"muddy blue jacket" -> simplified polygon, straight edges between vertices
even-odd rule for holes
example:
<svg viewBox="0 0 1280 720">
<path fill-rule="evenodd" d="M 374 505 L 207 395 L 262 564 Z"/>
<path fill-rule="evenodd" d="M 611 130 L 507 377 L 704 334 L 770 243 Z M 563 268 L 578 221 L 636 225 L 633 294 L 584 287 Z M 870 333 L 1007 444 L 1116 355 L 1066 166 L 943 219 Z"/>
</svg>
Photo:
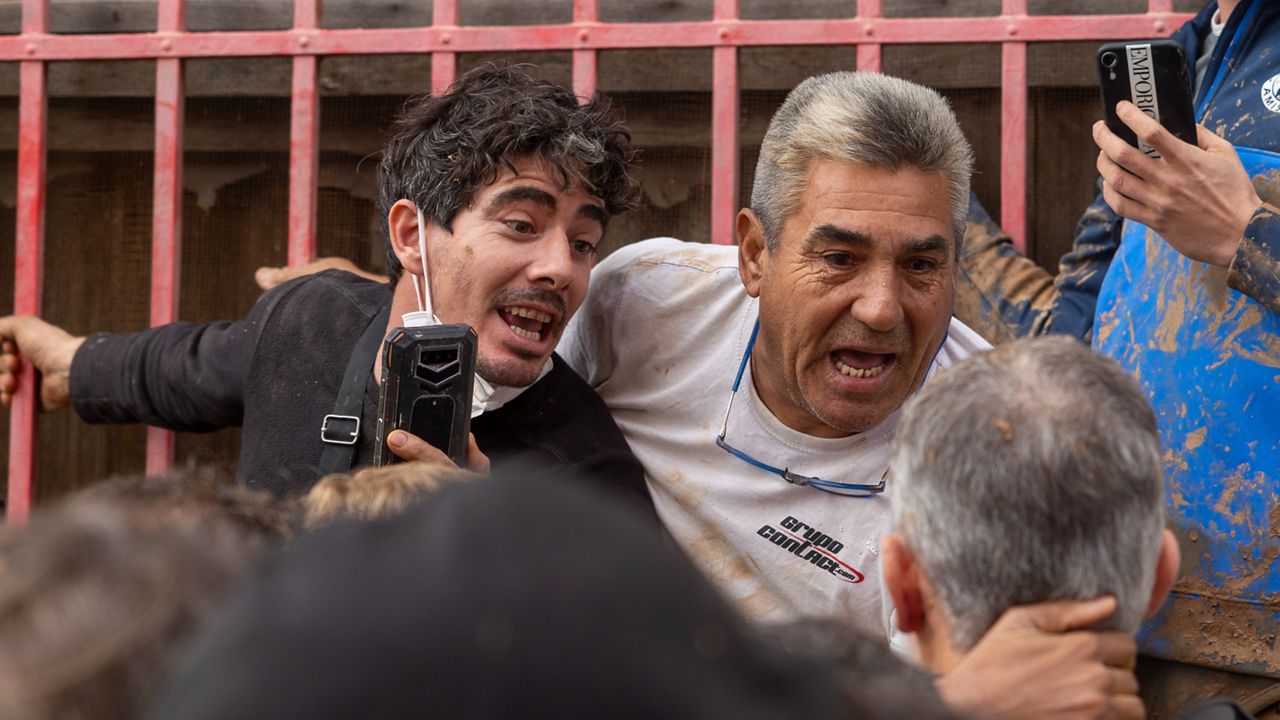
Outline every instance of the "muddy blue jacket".
<svg viewBox="0 0 1280 720">
<path fill-rule="evenodd" d="M 1100 184 L 1096 199 L 1078 221 L 1072 250 L 1061 258 L 1057 276 L 1050 275 L 1015 250 L 1012 243 L 975 198 L 971 198 L 957 293 L 957 317 L 993 342 L 1046 333 L 1067 334 L 1087 340 L 1093 331 L 1098 294 L 1121 241 L 1122 222 L 1102 198 Z M 1201 108 L 1237 32 L 1240 40 L 1221 82 L 1206 105 L 1200 122 L 1238 146 L 1280 153 L 1280 114 L 1268 109 L 1262 98 L 1265 83 L 1275 75 L 1280 51 L 1280 3 L 1261 1 L 1247 25 L 1243 21 L 1253 3 L 1246 0 L 1230 18 L 1212 58 L 1195 105 Z M 1229 286 L 1280 313 L 1280 185 L 1279 180 L 1259 189 L 1266 204 L 1253 218 L 1227 275 Z M 1217 4 L 1212 3 L 1171 37 L 1183 46 L 1192 78 L 1195 74 L 1194 64 Z M 1276 87 L 1274 102 L 1280 103 L 1280 87 Z"/>
<path fill-rule="evenodd" d="M 1120 220 L 1099 198 L 1081 220 L 1075 245 L 1056 280 L 1035 272 L 1030 261 L 1017 255 L 978 205 L 971 210 L 973 245 L 965 251 L 963 282 L 980 291 L 958 306 L 978 319 L 961 319 L 996 338 L 1052 332 L 1092 338 L 1096 349 L 1118 361 L 1137 378 L 1155 409 L 1164 448 L 1170 525 L 1180 540 L 1184 569 L 1168 601 L 1139 637 L 1143 653 L 1168 659 L 1280 678 L 1280 403 L 1280 170 L 1280 2 L 1246 0 L 1233 12 L 1214 51 L 1196 101 L 1200 122 L 1234 144 L 1264 203 L 1251 220 L 1228 270 L 1188 260 L 1142 224 Z M 1212 4 L 1175 34 L 1193 65 L 1215 9 Z"/>
</svg>

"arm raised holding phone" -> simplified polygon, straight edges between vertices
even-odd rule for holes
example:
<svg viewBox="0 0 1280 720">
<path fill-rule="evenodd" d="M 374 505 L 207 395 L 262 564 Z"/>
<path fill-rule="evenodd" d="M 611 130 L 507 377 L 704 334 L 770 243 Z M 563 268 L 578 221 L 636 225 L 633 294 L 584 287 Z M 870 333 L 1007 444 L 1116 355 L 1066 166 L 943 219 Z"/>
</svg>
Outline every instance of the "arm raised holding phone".
<svg viewBox="0 0 1280 720">
<path fill-rule="evenodd" d="M 1197 127 L 1197 145 L 1183 142 L 1129 101 L 1121 101 L 1115 110 L 1118 117 L 1142 142 L 1159 151 L 1161 158 L 1151 158 L 1120 138 L 1101 121 L 1093 126 L 1093 138 L 1101 150 L 1096 165 L 1103 180 L 1103 196 L 1114 211 L 1123 217 L 1140 222 L 1158 232 L 1169 244 L 1188 258 L 1224 267 L 1230 266 L 1252 217 L 1263 204 L 1232 144 L 1201 125 Z"/>
</svg>

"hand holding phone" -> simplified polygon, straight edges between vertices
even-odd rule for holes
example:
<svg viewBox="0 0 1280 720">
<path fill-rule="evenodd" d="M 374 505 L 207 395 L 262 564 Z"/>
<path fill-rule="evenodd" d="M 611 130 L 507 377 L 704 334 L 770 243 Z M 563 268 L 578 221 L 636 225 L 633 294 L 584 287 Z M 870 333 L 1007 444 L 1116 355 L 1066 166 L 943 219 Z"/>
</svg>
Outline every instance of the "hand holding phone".
<svg viewBox="0 0 1280 720">
<path fill-rule="evenodd" d="M 1159 234 L 1171 247 L 1192 260 L 1227 267 L 1231 263 L 1247 225 L 1262 201 L 1231 142 L 1194 123 L 1188 72 L 1180 47 L 1169 41 L 1106 44 L 1097 52 L 1106 122 L 1095 123 L 1093 137 L 1101 151 L 1096 164 L 1103 182 L 1102 195 L 1108 206 L 1121 217 L 1141 223 Z"/>
<path fill-rule="evenodd" d="M 1136 135 L 1116 114 L 1116 105 L 1124 99 L 1133 102 L 1139 109 L 1165 127 L 1177 138 L 1194 146 L 1198 141 L 1188 68 L 1181 46 L 1171 40 L 1151 40 L 1138 42 L 1120 42 L 1104 44 L 1098 51 L 1097 60 L 1105 122 L 1112 132 L 1150 157 L 1160 158 L 1159 152 L 1139 139 Z"/>
<path fill-rule="evenodd" d="M 466 467 L 478 336 L 466 323 L 395 329 L 387 338 L 384 347 L 375 464 L 380 466 L 401 461 L 387 446 L 388 435 L 394 430 L 404 430 L 441 450 L 459 467 Z"/>
</svg>

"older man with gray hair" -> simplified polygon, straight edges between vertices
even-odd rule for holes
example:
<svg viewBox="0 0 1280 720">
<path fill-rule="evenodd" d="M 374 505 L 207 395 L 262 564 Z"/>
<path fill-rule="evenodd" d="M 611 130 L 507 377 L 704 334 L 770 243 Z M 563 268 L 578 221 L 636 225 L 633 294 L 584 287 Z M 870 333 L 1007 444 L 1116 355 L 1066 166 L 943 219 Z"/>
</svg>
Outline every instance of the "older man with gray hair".
<svg viewBox="0 0 1280 720">
<path fill-rule="evenodd" d="M 1132 634 L 1165 597 L 1177 573 L 1180 555 L 1172 534 L 1165 528 L 1161 450 L 1155 417 L 1140 387 L 1114 361 L 1101 357 L 1074 339 L 1056 337 L 1017 341 L 962 362 L 905 405 L 895 441 L 891 470 L 894 534 L 881 540 L 884 580 L 895 607 L 898 628 L 915 634 L 921 662 L 934 672 L 948 673 L 1008 609 L 1019 604 L 1114 595 L 1118 609 L 1101 626 Z M 1081 694 L 1076 702 L 1105 705 L 1109 700 L 1100 694 Z M 1136 696 L 1110 702 L 1137 703 Z"/>
<path fill-rule="evenodd" d="M 801 620 L 836 621 L 884 636 L 890 623 L 880 584 L 879 537 L 890 529 L 888 500 L 897 490 L 886 476 L 899 407 L 931 376 L 989 345 L 952 316 L 958 251 L 967 203 L 973 154 L 945 100 L 933 90 L 878 74 L 841 72 L 810 78 L 793 90 L 773 118 L 763 142 L 751 202 L 737 217 L 737 247 L 657 238 L 620 249 L 595 268 L 587 297 L 558 351 L 603 397 L 643 466 L 658 514 L 673 538 L 750 620 L 773 623 Z M 1020 696 L 1025 717 L 1038 716 L 1050 697 L 1079 695 L 1079 688 L 1038 660 L 1018 667 L 1041 667 L 1039 683 L 1008 685 L 1010 657 L 1059 646 L 1058 632 L 1098 621 L 1110 613 L 1109 605 L 1046 609 L 1015 617 L 1014 631 L 985 640 L 982 651 L 938 685 L 946 697 L 969 709 L 983 709 L 987 694 Z M 1073 667 L 1098 669 L 1132 659 L 1132 639 L 1120 655 L 1082 654 Z"/>
</svg>

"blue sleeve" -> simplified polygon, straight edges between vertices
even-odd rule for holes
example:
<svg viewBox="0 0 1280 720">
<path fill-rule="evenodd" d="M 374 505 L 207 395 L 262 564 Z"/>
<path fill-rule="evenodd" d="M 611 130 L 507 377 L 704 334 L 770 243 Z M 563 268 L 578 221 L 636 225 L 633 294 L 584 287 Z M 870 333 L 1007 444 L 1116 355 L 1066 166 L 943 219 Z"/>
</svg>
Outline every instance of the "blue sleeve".
<svg viewBox="0 0 1280 720">
<path fill-rule="evenodd" d="M 1051 275 L 1015 249 L 1011 239 L 997 226 L 975 196 L 971 197 L 957 285 L 956 316 L 994 344 L 1018 337 L 1048 334 L 1064 334 L 1083 339 L 1090 338 L 1098 294 L 1103 280 L 1119 245 L 1120 219 L 1099 195 L 1077 223 L 1072 250 L 1061 259 L 1057 277 Z"/>
<path fill-rule="evenodd" d="M 1252 217 L 1230 266 L 1228 274 L 1228 283 L 1230 287 L 1254 299 L 1274 312 L 1280 313 L 1280 208 L 1264 203 Z"/>
</svg>

